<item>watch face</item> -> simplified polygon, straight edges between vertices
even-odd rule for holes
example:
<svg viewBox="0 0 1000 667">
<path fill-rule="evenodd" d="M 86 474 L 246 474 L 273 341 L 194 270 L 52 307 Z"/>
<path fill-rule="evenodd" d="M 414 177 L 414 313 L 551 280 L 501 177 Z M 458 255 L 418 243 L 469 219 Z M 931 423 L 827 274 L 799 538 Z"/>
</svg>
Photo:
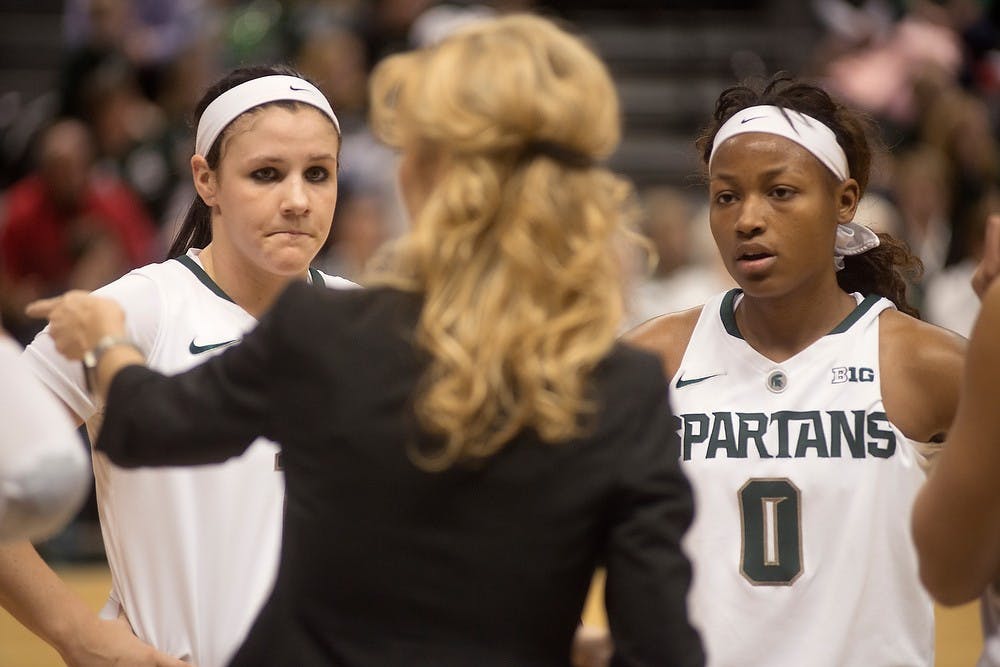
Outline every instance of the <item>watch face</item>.
<svg viewBox="0 0 1000 667">
<path fill-rule="evenodd" d="M 89 350 L 84 353 L 82 358 L 82 362 L 85 368 L 93 370 L 96 366 L 97 362 L 97 357 L 93 350 Z"/>
</svg>

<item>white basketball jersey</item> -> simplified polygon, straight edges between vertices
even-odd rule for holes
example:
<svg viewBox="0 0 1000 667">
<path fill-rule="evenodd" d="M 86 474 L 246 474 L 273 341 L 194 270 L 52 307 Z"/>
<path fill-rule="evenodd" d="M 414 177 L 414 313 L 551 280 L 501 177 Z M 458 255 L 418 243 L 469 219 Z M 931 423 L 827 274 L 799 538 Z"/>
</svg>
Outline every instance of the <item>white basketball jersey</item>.
<svg viewBox="0 0 1000 667">
<path fill-rule="evenodd" d="M 203 667 L 222 667 L 238 648 L 272 586 L 278 563 L 284 494 L 283 476 L 276 464 L 277 445 L 258 438 L 242 456 L 216 466 L 127 470 L 111 464 L 102 453 L 93 455 L 99 513 L 113 587 L 102 615 L 112 617 L 123 613 L 138 636 L 164 652 Z M 137 269 L 95 293 L 118 301 L 125 309 L 127 334 L 144 351 L 149 367 L 169 374 L 187 370 L 238 341 L 257 324 L 254 318 L 231 300 L 202 269 L 195 249 L 182 258 Z M 74 411 L 86 420 L 91 439 L 95 439 L 103 410 L 86 394 L 80 363 L 66 361 L 56 350 L 46 330 L 28 347 L 25 356 L 40 378 Z M 310 270 L 310 280 L 319 287 L 352 287 L 353 283 Z"/>
<path fill-rule="evenodd" d="M 682 464 L 694 490 L 696 513 L 684 544 L 695 569 L 689 604 L 693 622 L 700 629 L 711 667 L 881 667 L 928 666 L 933 663 L 933 604 L 919 582 L 909 527 L 912 502 L 924 478 L 914 446 L 887 418 L 880 395 L 879 313 L 894 306 L 887 299 L 854 295 L 859 306 L 834 330 L 785 362 L 775 363 L 758 353 L 741 337 L 733 315 L 741 290 L 730 290 L 706 303 L 676 375 L 671 380 L 671 400 L 682 441 Z"/>
</svg>

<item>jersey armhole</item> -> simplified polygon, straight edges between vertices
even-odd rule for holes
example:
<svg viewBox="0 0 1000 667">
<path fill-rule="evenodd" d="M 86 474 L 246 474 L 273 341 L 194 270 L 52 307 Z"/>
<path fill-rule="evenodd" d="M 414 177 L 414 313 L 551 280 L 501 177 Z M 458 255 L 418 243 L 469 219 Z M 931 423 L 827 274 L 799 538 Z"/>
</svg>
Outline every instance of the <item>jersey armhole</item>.
<svg viewBox="0 0 1000 667">
<path fill-rule="evenodd" d="M 676 338 L 678 342 L 678 347 L 682 350 L 676 364 L 676 367 L 665 371 L 668 375 L 667 379 L 668 385 L 673 386 L 674 380 L 680 373 L 688 358 L 690 345 L 701 322 L 705 315 L 707 304 L 683 312 L 689 312 L 694 321 L 691 324 L 689 321 L 678 318 L 679 322 L 676 329 L 680 329 L 679 334 Z M 695 317 L 693 311 L 697 311 L 697 317 Z M 684 325 L 682 330 L 680 325 L 681 321 Z"/>
</svg>

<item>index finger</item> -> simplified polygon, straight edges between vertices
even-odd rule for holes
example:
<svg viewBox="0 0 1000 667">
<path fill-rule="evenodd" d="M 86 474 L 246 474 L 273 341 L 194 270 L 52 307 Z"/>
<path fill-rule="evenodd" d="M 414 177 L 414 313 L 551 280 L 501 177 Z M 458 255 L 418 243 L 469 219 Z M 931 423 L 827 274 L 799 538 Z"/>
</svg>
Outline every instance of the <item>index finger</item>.
<svg viewBox="0 0 1000 667">
<path fill-rule="evenodd" d="M 41 319 L 47 319 L 52 311 L 58 306 L 63 297 L 59 296 L 34 301 L 28 304 L 25 309 L 25 313 L 30 317 Z"/>
</svg>

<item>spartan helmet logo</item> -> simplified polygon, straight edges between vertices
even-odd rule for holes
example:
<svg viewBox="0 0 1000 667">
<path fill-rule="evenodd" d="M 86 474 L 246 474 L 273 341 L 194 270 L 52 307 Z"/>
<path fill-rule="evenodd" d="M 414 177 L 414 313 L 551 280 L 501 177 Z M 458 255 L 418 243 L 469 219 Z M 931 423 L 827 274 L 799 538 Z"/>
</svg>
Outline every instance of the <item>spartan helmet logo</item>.
<svg viewBox="0 0 1000 667">
<path fill-rule="evenodd" d="M 774 393 L 781 393 L 786 389 L 788 382 L 787 375 L 780 369 L 775 369 L 769 373 L 766 379 L 766 385 L 767 389 Z"/>
</svg>

